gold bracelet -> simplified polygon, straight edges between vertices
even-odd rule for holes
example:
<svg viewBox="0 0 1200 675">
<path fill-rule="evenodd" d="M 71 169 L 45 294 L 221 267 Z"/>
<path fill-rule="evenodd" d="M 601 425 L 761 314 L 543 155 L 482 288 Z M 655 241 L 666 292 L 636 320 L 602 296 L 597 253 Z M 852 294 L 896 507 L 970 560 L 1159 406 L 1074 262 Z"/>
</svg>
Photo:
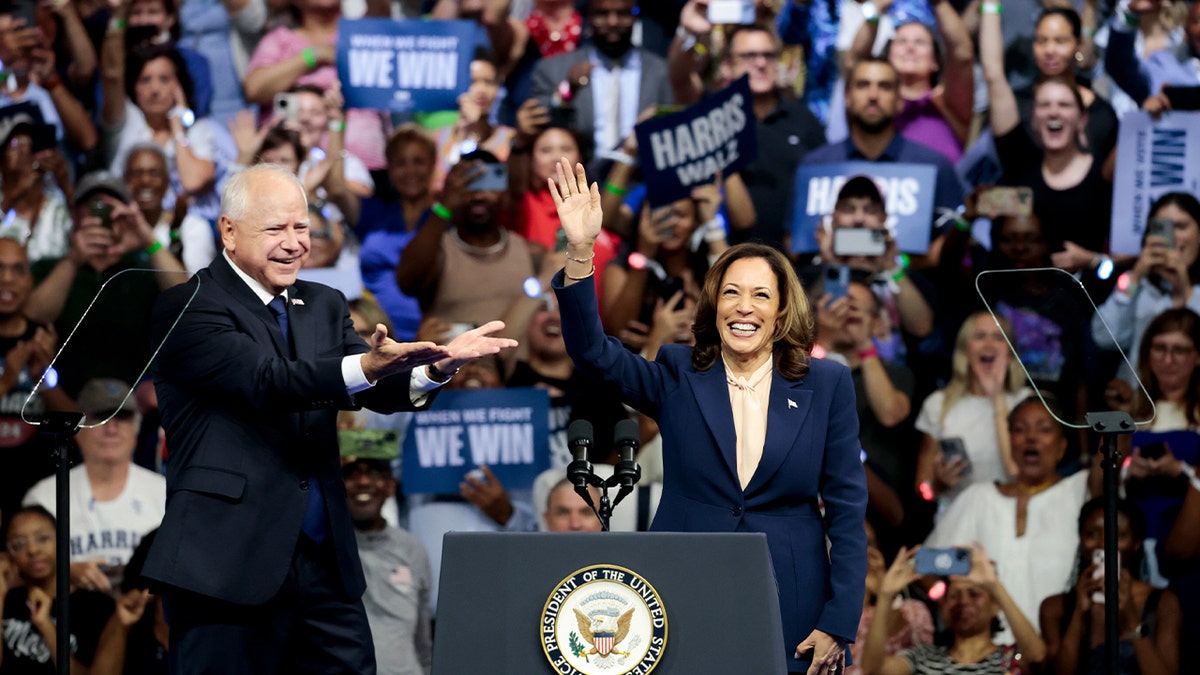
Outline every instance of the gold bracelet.
<svg viewBox="0 0 1200 675">
<path fill-rule="evenodd" d="M 572 257 L 568 253 L 566 259 L 570 261 L 581 263 L 588 263 L 592 261 L 595 257 L 595 252 L 593 251 L 591 255 L 587 258 L 583 259 Z"/>
<path fill-rule="evenodd" d="M 568 279 L 575 281 L 583 280 L 589 278 L 593 276 L 595 271 L 595 267 L 593 263 L 588 273 L 582 276 L 578 277 L 573 276 L 566 273 L 564 268 L 564 276 Z"/>
</svg>

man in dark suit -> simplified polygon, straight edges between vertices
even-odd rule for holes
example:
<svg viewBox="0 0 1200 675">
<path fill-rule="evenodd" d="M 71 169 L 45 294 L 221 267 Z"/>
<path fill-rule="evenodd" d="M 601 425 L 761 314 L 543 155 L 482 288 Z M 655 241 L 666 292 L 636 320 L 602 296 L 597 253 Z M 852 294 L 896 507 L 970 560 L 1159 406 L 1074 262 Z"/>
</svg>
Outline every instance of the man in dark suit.
<svg viewBox="0 0 1200 675">
<path fill-rule="evenodd" d="M 593 142 L 595 151 L 584 154 L 621 161 L 621 154 L 615 151 L 632 129 L 640 112 L 655 104 L 670 104 L 673 100 L 664 59 L 650 51 L 632 46 L 636 0 L 589 0 L 587 14 L 591 35 L 591 43 L 575 51 L 539 61 L 532 75 L 530 96 L 546 107 L 571 106 L 575 111 L 575 121 L 572 126 L 585 140 Z"/>
<path fill-rule="evenodd" d="M 167 512 L 143 571 L 164 593 L 170 626 L 171 673 L 375 673 L 374 650 L 361 599 L 364 581 L 340 473 L 335 424 L 336 410 L 363 405 L 382 411 L 414 409 L 427 403 L 433 391 L 470 359 L 516 345 L 515 341 L 489 337 L 504 324 L 496 321 L 464 334 L 446 346 L 394 342 L 380 325 L 367 346 L 355 333 L 344 296 L 325 286 L 295 280 L 309 249 L 308 210 L 304 192 L 295 176 L 278 166 L 254 166 L 231 177 L 224 188 L 219 226 L 224 252 L 189 282 L 163 294 L 156 307 L 153 326 L 155 344 L 167 336 L 153 368 L 169 451 Z"/>
</svg>

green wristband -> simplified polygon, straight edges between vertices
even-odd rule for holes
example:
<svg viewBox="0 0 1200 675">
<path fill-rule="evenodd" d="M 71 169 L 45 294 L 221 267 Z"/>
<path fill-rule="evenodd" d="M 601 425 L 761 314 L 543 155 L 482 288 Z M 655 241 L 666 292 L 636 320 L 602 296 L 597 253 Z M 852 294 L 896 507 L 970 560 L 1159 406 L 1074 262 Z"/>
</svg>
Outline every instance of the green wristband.
<svg viewBox="0 0 1200 675">
<path fill-rule="evenodd" d="M 982 14 L 1002 14 L 1003 10 L 1003 5 L 998 2 L 982 2 L 980 9 Z"/>
<path fill-rule="evenodd" d="M 445 221 L 450 222 L 453 217 L 452 211 L 447 207 L 439 202 L 435 202 L 431 207 L 433 213 Z"/>
<path fill-rule="evenodd" d="M 149 246 L 144 250 L 145 255 L 151 256 L 163 249 L 163 245 L 160 241 L 156 241 Z"/>
<path fill-rule="evenodd" d="M 301 54 L 309 71 L 317 69 L 317 61 L 314 50 L 310 47 L 307 47 L 302 50 Z"/>
<path fill-rule="evenodd" d="M 627 188 L 623 188 L 615 185 L 610 182 L 605 182 L 604 187 L 605 191 L 618 196 L 622 197 L 626 196 L 629 192 Z"/>
</svg>

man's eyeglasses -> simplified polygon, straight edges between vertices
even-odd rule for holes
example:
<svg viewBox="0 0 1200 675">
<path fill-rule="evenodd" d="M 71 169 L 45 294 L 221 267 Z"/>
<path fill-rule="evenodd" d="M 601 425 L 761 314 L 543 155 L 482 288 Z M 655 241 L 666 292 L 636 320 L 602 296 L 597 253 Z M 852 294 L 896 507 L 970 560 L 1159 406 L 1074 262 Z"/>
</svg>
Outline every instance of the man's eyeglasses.
<svg viewBox="0 0 1200 675">
<path fill-rule="evenodd" d="M 744 64 L 751 64 L 755 62 L 760 58 L 768 62 L 775 62 L 779 57 L 779 52 L 775 51 L 753 51 L 747 52 L 731 53 L 731 58 L 736 62 Z"/>
</svg>

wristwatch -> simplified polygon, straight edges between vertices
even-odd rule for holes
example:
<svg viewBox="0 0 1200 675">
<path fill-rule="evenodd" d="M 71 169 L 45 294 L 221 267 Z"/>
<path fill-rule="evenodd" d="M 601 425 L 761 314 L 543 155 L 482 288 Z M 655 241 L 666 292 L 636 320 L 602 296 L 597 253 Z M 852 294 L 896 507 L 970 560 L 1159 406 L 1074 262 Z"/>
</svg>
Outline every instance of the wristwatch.
<svg viewBox="0 0 1200 675">
<path fill-rule="evenodd" d="M 178 118 L 181 124 L 185 129 L 191 127 L 195 121 L 195 114 L 191 109 L 181 106 L 174 106 L 168 111 L 167 115 L 168 119 Z"/>
</svg>

